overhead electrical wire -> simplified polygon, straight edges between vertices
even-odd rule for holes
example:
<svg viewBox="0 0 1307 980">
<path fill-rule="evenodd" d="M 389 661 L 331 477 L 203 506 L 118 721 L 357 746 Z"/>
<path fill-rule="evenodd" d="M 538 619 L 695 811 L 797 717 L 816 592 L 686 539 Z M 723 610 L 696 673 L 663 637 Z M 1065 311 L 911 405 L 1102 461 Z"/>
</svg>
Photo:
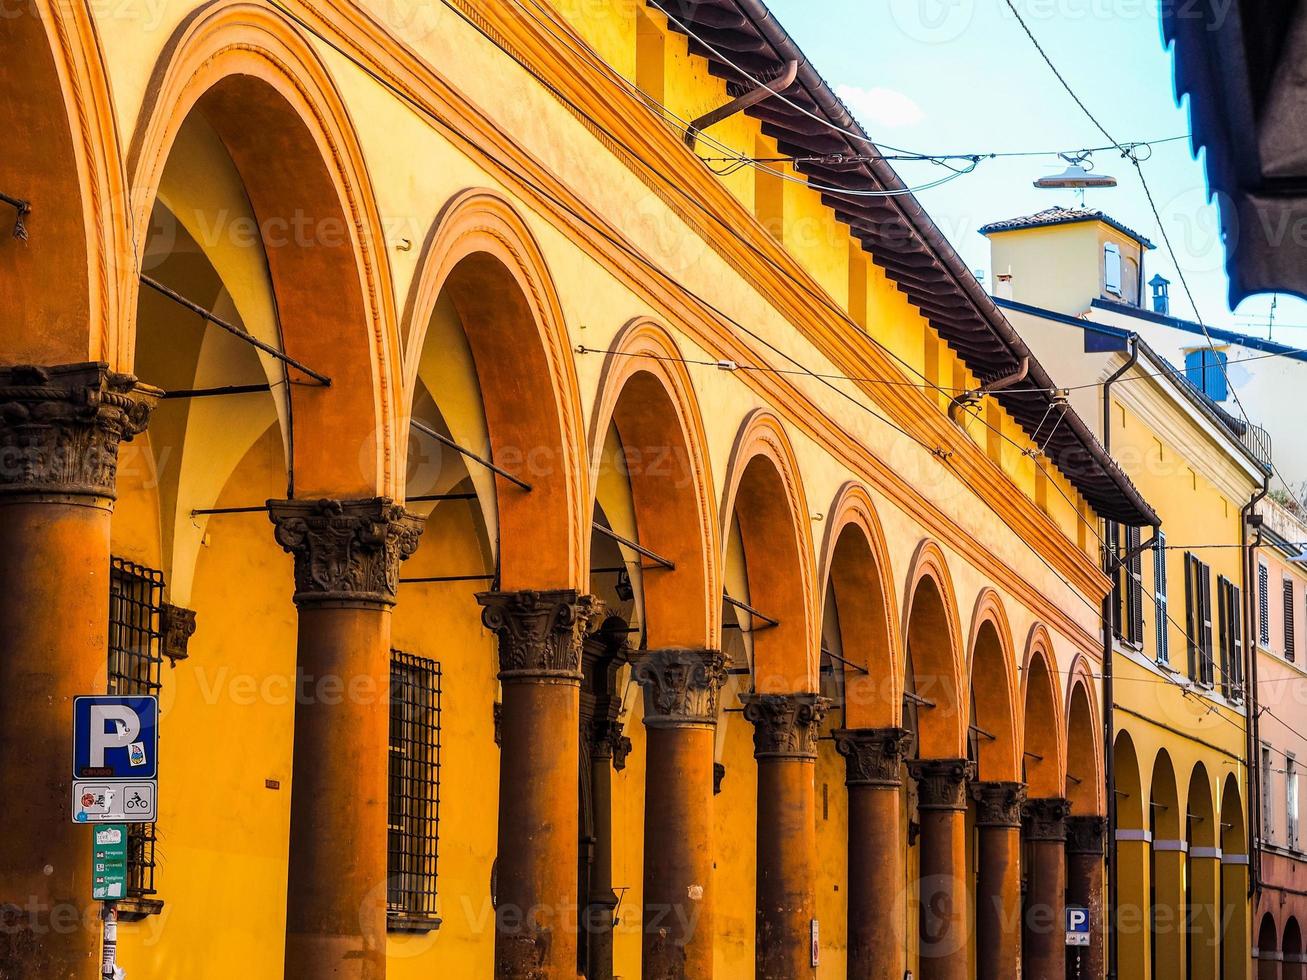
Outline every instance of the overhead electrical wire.
<svg viewBox="0 0 1307 980">
<path fill-rule="evenodd" d="M 1210 348 L 1217 347 L 1205 322 L 1174 248 L 1139 160 L 1114 138 L 1075 91 L 1053 62 L 1015 6 L 1014 0 L 1004 0 L 1017 21 L 1041 57 L 1063 87 L 1097 129 L 1121 151 L 1123 157 L 1134 166 L 1167 251 L 1179 278 L 1198 324 Z M 1215 358 L 1228 390 L 1232 395 L 1243 419 L 1250 426 L 1254 425 L 1239 396 L 1236 386 L 1231 383 L 1226 365 L 1222 358 Z M 1291 486 L 1275 466 L 1274 458 L 1269 458 L 1271 472 L 1280 480 L 1285 490 L 1292 494 Z"/>
<path fill-rule="evenodd" d="M 678 289 L 702 306 L 794 365 L 802 373 L 814 378 L 856 407 L 884 423 L 941 461 L 965 486 L 967 482 L 950 460 L 951 454 L 938 447 L 932 446 L 815 372 L 681 283 L 638 251 L 609 233 L 545 188 L 519 172 L 517 178 L 545 198 Z M 486 157 L 504 165 L 494 154 L 432 112 L 427 107 L 382 76 L 375 70 L 276 0 L 270 0 L 271 5 L 308 31 L 410 107 L 415 113 L 467 144 Z M 548 87 L 553 95 L 599 127 L 598 122 L 587 115 L 561 92 L 540 78 L 477 23 L 471 19 L 451 0 L 442 1 L 480 35 Z M 1098 615 L 1100 608 L 1085 596 L 1029 542 L 1020 538 L 1031 553 L 1088 608 Z M 1091 522 L 1087 520 L 1054 479 L 1049 481 L 1071 505 L 1078 519 L 1085 524 L 1102 544 L 1103 538 Z M 798 286 L 828 305 L 832 305 L 830 299 L 815 293 L 778 267 L 779 271 Z M 874 338 L 868 339 L 924 379 L 922 374 Z M 629 149 L 606 130 L 602 131 L 630 154 Z M 654 168 L 648 170 L 674 186 L 673 182 Z M 1001 517 L 993 504 L 978 494 L 987 506 L 997 515 Z M 1000 436 L 1013 443 L 1010 437 L 998 430 Z M 842 311 L 838 311 L 850 323 L 854 322 Z M 1168 620 L 1179 628 L 1178 622 L 1168 616 Z M 945 391 L 932 381 L 931 387 Z M 723 221 L 723 226 L 739 234 Z"/>
</svg>

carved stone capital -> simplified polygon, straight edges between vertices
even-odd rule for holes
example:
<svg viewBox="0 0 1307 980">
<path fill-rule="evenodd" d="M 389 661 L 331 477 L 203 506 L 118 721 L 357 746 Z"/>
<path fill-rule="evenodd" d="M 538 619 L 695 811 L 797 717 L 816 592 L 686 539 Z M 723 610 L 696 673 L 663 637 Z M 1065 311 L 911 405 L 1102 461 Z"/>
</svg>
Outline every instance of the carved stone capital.
<svg viewBox="0 0 1307 980">
<path fill-rule="evenodd" d="M 1034 841 L 1057 842 L 1065 841 L 1067 834 L 1067 821 L 1071 807 L 1069 801 L 1063 798 L 1035 798 L 1027 801 L 1023 810 L 1026 840 Z"/>
<path fill-rule="evenodd" d="M 1100 857 L 1105 856 L 1107 821 L 1106 816 L 1084 815 L 1066 817 L 1066 849 L 1068 854 L 1094 855 Z"/>
<path fill-rule="evenodd" d="M 169 604 L 164 604 L 161 609 L 160 624 L 162 654 L 167 657 L 175 668 L 177 661 L 189 658 L 188 646 L 190 637 L 196 632 L 196 611 Z"/>
<path fill-rule="evenodd" d="M 295 602 L 301 606 L 328 604 L 387 606 L 395 604 L 400 564 L 417 550 L 424 519 L 409 513 L 389 498 L 380 497 L 367 499 L 271 500 L 267 504 L 278 544 L 294 556 Z"/>
<path fill-rule="evenodd" d="M 633 666 L 633 677 L 641 685 L 644 695 L 644 724 L 648 727 L 678 728 L 683 727 L 714 727 L 717 720 L 720 690 L 727 677 L 725 656 L 720 651 L 699 649 L 665 648 L 650 651 L 636 660 Z"/>
<path fill-rule="evenodd" d="M 815 760 L 818 729 L 830 706 L 830 699 L 813 693 L 779 694 L 754 694 L 741 695 L 745 718 L 754 725 L 755 759 L 782 759 Z"/>
<path fill-rule="evenodd" d="M 980 827 L 1020 828 L 1022 824 L 1022 811 L 1027 798 L 1025 783 L 1000 781 L 971 782 L 970 789 L 971 797 L 977 803 L 976 825 Z"/>
<path fill-rule="evenodd" d="M 503 682 L 522 682 L 579 683 L 582 677 L 581 666 L 582 645 L 585 638 L 603 619 L 603 603 L 595 597 L 570 589 L 478 593 L 476 599 L 483 606 L 482 621 L 498 637 L 499 679 Z"/>
<path fill-rule="evenodd" d="M 625 768 L 626 760 L 633 747 L 631 740 L 624 733 L 624 725 L 622 721 L 604 718 L 595 720 L 591 734 L 592 750 L 592 758 L 610 760 L 615 771 L 621 771 Z"/>
<path fill-rule="evenodd" d="M 833 733 L 836 750 L 846 759 L 846 786 L 873 786 L 896 788 L 902 786 L 901 767 L 913 741 L 912 732 L 901 728 L 878 728 L 874 729 L 840 729 Z"/>
<path fill-rule="evenodd" d="M 923 811 L 938 810 L 966 810 L 967 783 L 975 777 L 975 764 L 966 759 L 918 759 L 907 762 L 909 771 L 916 782 L 918 791 L 918 809 Z"/>
<path fill-rule="evenodd" d="M 81 497 L 114 500 L 119 446 L 145 430 L 152 410 L 163 392 L 137 382 L 133 376 L 110 371 L 106 364 L 93 362 L 46 367 L 14 366 L 0 368 L 0 497 Z"/>
</svg>

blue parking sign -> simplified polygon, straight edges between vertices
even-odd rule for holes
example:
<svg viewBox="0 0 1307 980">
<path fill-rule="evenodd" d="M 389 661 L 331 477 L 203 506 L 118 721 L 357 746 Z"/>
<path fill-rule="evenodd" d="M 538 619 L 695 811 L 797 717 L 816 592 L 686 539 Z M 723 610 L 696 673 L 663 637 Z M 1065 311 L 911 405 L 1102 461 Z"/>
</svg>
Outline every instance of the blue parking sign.
<svg viewBox="0 0 1307 980">
<path fill-rule="evenodd" d="M 1066 946 L 1088 946 L 1090 942 L 1090 921 L 1088 908 L 1075 906 L 1067 906 L 1065 910 Z"/>
<path fill-rule="evenodd" d="M 153 780 L 157 778 L 158 720 L 158 698 L 151 696 L 83 696 L 74 698 L 73 776 L 74 780 L 101 779 Z"/>
</svg>

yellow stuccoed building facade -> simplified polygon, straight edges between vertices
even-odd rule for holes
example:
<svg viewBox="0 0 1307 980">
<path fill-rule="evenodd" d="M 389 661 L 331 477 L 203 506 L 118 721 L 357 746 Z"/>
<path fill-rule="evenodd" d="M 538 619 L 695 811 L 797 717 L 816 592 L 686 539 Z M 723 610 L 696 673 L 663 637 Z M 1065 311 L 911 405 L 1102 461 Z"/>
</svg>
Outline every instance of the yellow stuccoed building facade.
<svg viewBox="0 0 1307 980">
<path fill-rule="evenodd" d="M 1265 433 L 1239 419 L 1221 377 L 1187 375 L 1150 346 L 1143 260 L 1151 243 L 1101 211 L 1055 209 L 987 226 L 1001 307 L 1069 391 L 1069 401 L 1109 433 L 1110 450 L 1161 517 L 1154 545 L 1121 566 L 1114 614 L 1115 638 L 1111 667 L 1119 974 L 1123 977 L 1241 977 L 1250 975 L 1249 780 L 1247 622 L 1252 622 L 1247 514 L 1256 511 L 1270 476 L 1270 445 Z M 1108 317 L 1090 304 L 1099 297 L 1135 306 L 1135 313 Z M 1147 544 L 1129 530 L 1116 539 L 1122 553 Z"/>
<path fill-rule="evenodd" d="M 0 858 L 0 977 L 49 980 L 93 976 L 102 952 L 88 829 L 69 821 L 71 699 L 78 694 L 157 694 L 161 709 L 159 816 L 130 834 L 129 896 L 117 905 L 120 964 L 134 977 L 196 978 L 924 977 L 1105 976 L 1107 760 L 1115 762 L 1118 866 L 1122 903 L 1186 888 L 1213 913 L 1238 892 L 1243 735 L 1238 706 L 1163 684 L 1144 652 L 1104 649 L 1103 526 L 1164 527 L 1175 543 L 1237 534 L 1248 467 L 1168 390 L 1118 398 L 1113 450 L 1150 452 L 1164 416 L 1168 460 L 1201 463 L 1185 504 L 1164 472 L 1121 470 L 1096 437 L 1097 402 L 1066 406 L 1018 314 L 996 307 L 883 161 L 850 161 L 870 144 L 760 2 L 507 1 L 50 4 L 32 0 L 0 27 L 0 191 L 22 234 L 0 243 L 0 785 L 7 804 Z M 1220 977 L 1247 975 L 1247 914 L 1223 919 Z M 1184 963 L 1141 931 L 1116 943 L 1135 967 Z M 1089 909 L 1090 945 L 1067 954 L 1065 904 Z M 1104 656 L 1116 665 L 1115 752 L 1105 751 Z M 1192 871 L 1197 846 L 1222 850 L 1219 891 Z M 1169 581 L 1183 583 L 1181 553 L 1167 552 Z M 1235 552 L 1209 564 L 1237 582 Z M 1183 671 L 1183 634 L 1171 632 L 1172 665 Z"/>
</svg>

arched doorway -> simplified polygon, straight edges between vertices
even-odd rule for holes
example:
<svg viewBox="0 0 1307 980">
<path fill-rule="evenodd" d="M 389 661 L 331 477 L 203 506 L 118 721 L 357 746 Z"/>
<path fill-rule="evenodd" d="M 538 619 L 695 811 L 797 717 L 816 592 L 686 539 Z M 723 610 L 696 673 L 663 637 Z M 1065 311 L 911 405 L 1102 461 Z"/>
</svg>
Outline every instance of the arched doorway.
<svg viewBox="0 0 1307 980">
<path fill-rule="evenodd" d="M 1150 799 L 1143 788 L 1141 773 L 1134 741 L 1127 731 L 1116 734 L 1114 745 L 1114 778 L 1116 798 L 1117 831 L 1115 837 L 1116 891 L 1114 904 L 1117 964 L 1126 967 L 1133 964 L 1148 977 L 1152 976 L 1152 940 L 1150 912 L 1152 904 L 1152 885 Z"/>
<path fill-rule="evenodd" d="M 1185 919 L 1186 955 L 1190 976 L 1198 980 L 1219 980 L 1221 968 L 1220 946 L 1222 909 L 1220 894 L 1221 860 L 1220 839 L 1210 777 L 1205 766 L 1199 762 L 1192 771 L 1186 796 L 1184 839 L 1187 843 L 1187 873 L 1185 879 Z"/>
<path fill-rule="evenodd" d="M 1263 915 L 1258 929 L 1255 953 L 1257 960 L 1257 980 L 1281 980 L 1281 955 L 1278 942 L 1275 922 L 1269 912 Z"/>
<path fill-rule="evenodd" d="M 1298 921 L 1295 917 L 1291 916 L 1285 923 L 1282 944 L 1283 961 L 1282 972 L 1282 980 L 1301 980 L 1304 976 L 1303 937 Z"/>
<path fill-rule="evenodd" d="M 1152 876 L 1151 929 L 1154 940 L 1152 971 L 1153 980 L 1184 980 L 1187 969 L 1184 914 L 1186 844 L 1182 835 L 1185 822 L 1174 769 L 1169 753 L 1161 749 L 1154 759 L 1149 799 L 1152 840 L 1151 869 Z"/>
</svg>

